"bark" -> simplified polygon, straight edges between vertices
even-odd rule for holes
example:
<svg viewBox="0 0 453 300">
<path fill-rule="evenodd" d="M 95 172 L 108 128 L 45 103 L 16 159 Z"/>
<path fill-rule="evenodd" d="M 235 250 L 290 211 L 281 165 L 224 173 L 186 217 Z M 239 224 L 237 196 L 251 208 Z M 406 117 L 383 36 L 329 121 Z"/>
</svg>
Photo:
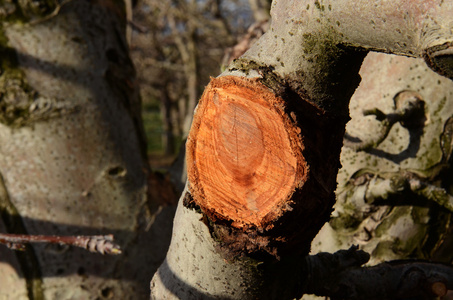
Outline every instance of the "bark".
<svg viewBox="0 0 453 300">
<path fill-rule="evenodd" d="M 212 238 L 208 227 L 200 219 L 200 214 L 196 211 L 184 207 L 184 197 L 190 197 L 186 188 L 180 200 L 174 221 L 174 228 L 171 245 L 165 260 L 154 276 L 151 285 L 151 299 L 158 299 L 285 299 L 294 295 L 298 292 L 292 285 L 299 285 L 301 281 L 297 271 L 302 269 L 296 267 L 297 260 L 287 259 L 283 262 L 262 265 L 262 260 L 249 257 L 238 258 L 233 261 L 227 260 L 220 250 L 218 242 Z"/>
<path fill-rule="evenodd" d="M 235 46 L 230 47 L 225 50 L 225 54 L 222 61 L 222 69 L 225 69 L 233 60 L 238 58 L 244 54 L 251 46 L 260 37 L 268 30 L 269 26 L 269 16 L 265 19 L 260 21 L 256 21 L 247 29 L 247 33 L 242 37 L 239 40 Z"/>
<path fill-rule="evenodd" d="M 187 146 L 189 183 L 174 224 L 174 234 L 167 259 L 152 280 L 152 299 L 200 299 L 214 297 L 233 299 L 291 299 L 304 293 L 301 279 L 304 275 L 300 267 L 314 236 L 329 216 L 333 205 L 340 151 L 348 114 L 349 101 L 360 80 L 357 72 L 368 50 L 378 50 L 403 55 L 423 57 L 430 67 L 444 75 L 450 76 L 448 65 L 452 38 L 450 25 L 444 24 L 453 10 L 451 3 L 416 1 L 375 2 L 361 1 L 274 1 L 271 10 L 272 21 L 270 29 L 255 45 L 208 86 L 197 109 Z M 293 155 L 281 165 L 286 167 L 287 183 L 276 182 L 273 168 L 262 178 L 262 168 L 266 169 L 268 150 L 282 160 Z M 283 124 L 284 130 L 283 138 L 268 142 L 267 137 L 273 137 L 269 123 Z M 290 187 L 275 199 L 266 191 L 268 187 Z M 214 283 L 208 278 L 220 278 L 220 284 L 229 279 L 234 288 L 227 289 Z M 255 146 L 239 155 L 238 149 L 243 149 L 246 141 Z M 209 248 L 212 255 L 189 258 Z M 266 111 L 270 119 L 267 124 L 260 119 L 262 111 Z M 300 141 L 300 148 L 288 146 L 288 140 Z M 294 267 L 290 277 L 286 267 L 289 263 Z M 229 162 L 222 161 L 221 153 L 230 158 Z M 257 101 L 262 96 L 269 108 Z M 255 261 L 243 264 L 244 257 Z M 293 131 L 299 132 L 298 139 L 294 138 Z M 264 289 L 252 290 L 257 284 Z M 195 263 L 204 260 L 207 266 Z M 280 149 L 281 153 L 273 153 L 274 149 Z M 265 288 L 273 286 L 272 293 Z M 256 195 L 251 192 L 257 190 L 261 193 Z M 375 112 L 384 118 L 389 116 Z M 260 97 L 253 92 L 260 91 Z"/>
<path fill-rule="evenodd" d="M 370 263 L 374 264 L 388 260 L 410 258 L 434 259 L 445 262 L 452 261 L 450 236 L 451 228 L 451 164 L 451 126 L 453 85 L 452 81 L 436 74 L 425 66 L 422 59 L 392 56 L 374 53 L 370 53 L 363 64 L 361 72 L 363 80 L 352 99 L 350 107 L 352 120 L 347 125 L 346 145 L 364 142 L 373 145 L 368 150 L 358 151 L 348 146 L 343 148 L 341 156 L 342 168 L 338 175 L 337 201 L 331 221 L 321 231 L 313 243 L 313 253 L 320 251 L 329 252 L 355 244 L 359 244 L 361 249 L 373 254 Z M 424 104 L 422 115 L 412 119 L 415 126 L 408 126 L 399 122 L 395 124 L 382 142 L 374 145 L 368 141 L 373 141 L 383 127 L 382 122 L 371 116 L 363 116 L 364 111 L 376 109 L 391 115 L 396 109 L 394 101 L 404 93 L 410 93 L 418 95 Z"/>
<path fill-rule="evenodd" d="M 393 261 L 380 264 L 372 267 L 360 268 L 360 266 L 370 258 L 368 253 L 358 250 L 356 246 L 346 250 L 341 250 L 333 254 L 327 253 L 320 253 L 316 255 L 307 257 L 304 266 L 306 273 L 310 274 L 305 281 L 306 292 L 330 297 L 330 299 L 416 299 L 439 299 L 438 297 L 446 296 L 449 289 L 453 289 L 453 266 L 416 261 Z"/>
<path fill-rule="evenodd" d="M 0 298 L 13 299 L 95 299 L 99 297 L 123 299 L 145 298 L 148 294 L 149 278 L 162 256 L 158 253 L 166 250 L 164 244 L 150 245 L 149 240 L 156 237 L 163 238 L 155 228 L 146 229 L 151 221 L 147 200 L 147 174 L 149 170 L 145 161 L 140 115 L 140 104 L 134 80 L 134 70 L 128 55 L 125 33 L 124 6 L 109 1 L 97 2 L 73 1 L 45 10 L 46 2 L 25 2 L 16 3 L 2 2 L 1 50 L 0 175 L 0 231 L 19 234 L 54 235 L 114 235 L 124 254 L 116 256 L 105 256 L 67 247 L 37 245 L 26 248 L 24 252 L 13 252 L 5 248 L 0 249 Z M 156 217 L 158 223 L 169 211 L 164 211 Z M 28 8 L 38 4 L 37 12 Z"/>
</svg>

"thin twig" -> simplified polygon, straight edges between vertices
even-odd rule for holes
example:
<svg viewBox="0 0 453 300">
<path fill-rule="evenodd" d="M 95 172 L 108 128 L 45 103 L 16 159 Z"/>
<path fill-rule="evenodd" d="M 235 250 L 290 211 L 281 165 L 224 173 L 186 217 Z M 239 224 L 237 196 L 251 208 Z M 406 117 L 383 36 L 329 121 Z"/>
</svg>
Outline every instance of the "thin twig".
<svg viewBox="0 0 453 300">
<path fill-rule="evenodd" d="M 4 244 L 10 248 L 16 250 L 24 250 L 25 244 L 32 243 L 46 243 L 75 246 L 80 247 L 95 253 L 108 254 L 114 254 L 112 255 L 122 254 L 119 245 L 113 243 L 113 235 L 78 236 L 57 236 L 37 235 L 15 234 L 10 234 L 0 233 L 0 244 Z"/>
</svg>

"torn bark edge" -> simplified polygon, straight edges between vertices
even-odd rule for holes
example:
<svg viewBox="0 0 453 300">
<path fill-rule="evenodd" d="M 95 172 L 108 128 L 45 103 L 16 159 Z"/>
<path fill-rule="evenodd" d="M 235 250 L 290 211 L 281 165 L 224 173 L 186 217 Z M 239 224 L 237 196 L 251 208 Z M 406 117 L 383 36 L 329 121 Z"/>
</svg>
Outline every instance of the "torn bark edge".
<svg viewBox="0 0 453 300">
<path fill-rule="evenodd" d="M 423 52 L 423 57 L 427 65 L 433 70 L 439 74 L 453 80 L 453 42 L 446 42 L 445 44 L 439 45 L 434 46 L 427 49 Z"/>
</svg>

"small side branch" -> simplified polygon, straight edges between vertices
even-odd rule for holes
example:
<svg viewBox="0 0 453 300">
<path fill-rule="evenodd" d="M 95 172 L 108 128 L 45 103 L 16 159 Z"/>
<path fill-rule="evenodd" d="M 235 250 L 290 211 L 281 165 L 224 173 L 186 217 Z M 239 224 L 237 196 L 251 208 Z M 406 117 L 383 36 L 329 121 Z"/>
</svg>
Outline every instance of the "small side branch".
<svg viewBox="0 0 453 300">
<path fill-rule="evenodd" d="M 382 200 L 387 199 L 390 194 L 399 194 L 405 192 L 409 192 L 435 203 L 452 212 L 453 212 L 453 197 L 444 187 L 435 185 L 431 183 L 432 179 L 423 178 L 412 172 L 401 170 L 402 171 L 388 173 L 376 174 L 366 173 L 352 179 L 353 184 L 357 186 L 367 184 L 367 189 L 365 195 L 366 202 L 371 204 L 378 200 Z"/>
<path fill-rule="evenodd" d="M 121 250 L 119 246 L 113 242 L 113 235 L 78 236 L 56 236 L 36 235 L 14 234 L 8 234 L 0 233 L 0 244 L 4 244 L 10 248 L 16 250 L 25 250 L 25 244 L 32 243 L 47 243 L 65 245 L 81 247 L 91 252 L 105 254 L 112 254 L 114 255 L 121 254 Z"/>
<path fill-rule="evenodd" d="M 449 290 L 453 290 L 453 266 L 414 260 L 403 260 L 384 263 L 371 267 L 359 267 L 368 260 L 369 255 L 353 246 L 348 250 L 342 250 L 333 254 L 323 253 L 307 257 L 306 262 L 306 267 L 309 272 L 306 284 L 306 293 L 315 294 L 319 296 L 328 296 L 334 299 L 428 299 L 445 296 Z"/>
</svg>

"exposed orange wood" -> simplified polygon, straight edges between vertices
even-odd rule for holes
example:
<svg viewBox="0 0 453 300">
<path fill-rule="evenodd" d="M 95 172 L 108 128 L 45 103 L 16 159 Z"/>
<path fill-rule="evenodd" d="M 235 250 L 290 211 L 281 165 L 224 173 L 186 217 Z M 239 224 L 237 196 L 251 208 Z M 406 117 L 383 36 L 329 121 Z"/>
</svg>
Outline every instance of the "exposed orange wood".
<svg viewBox="0 0 453 300">
<path fill-rule="evenodd" d="M 295 190 L 304 184 L 308 175 L 308 167 L 302 154 L 303 146 L 300 130 L 295 121 L 285 111 L 285 102 L 257 80 L 230 76 L 226 76 L 211 80 L 199 103 L 187 144 L 187 157 L 190 191 L 196 204 L 200 206 L 204 212 L 214 219 L 232 221 L 232 226 L 239 228 L 252 226 L 269 229 L 273 227 L 272 223 L 286 211 L 291 210 L 292 196 Z"/>
</svg>

